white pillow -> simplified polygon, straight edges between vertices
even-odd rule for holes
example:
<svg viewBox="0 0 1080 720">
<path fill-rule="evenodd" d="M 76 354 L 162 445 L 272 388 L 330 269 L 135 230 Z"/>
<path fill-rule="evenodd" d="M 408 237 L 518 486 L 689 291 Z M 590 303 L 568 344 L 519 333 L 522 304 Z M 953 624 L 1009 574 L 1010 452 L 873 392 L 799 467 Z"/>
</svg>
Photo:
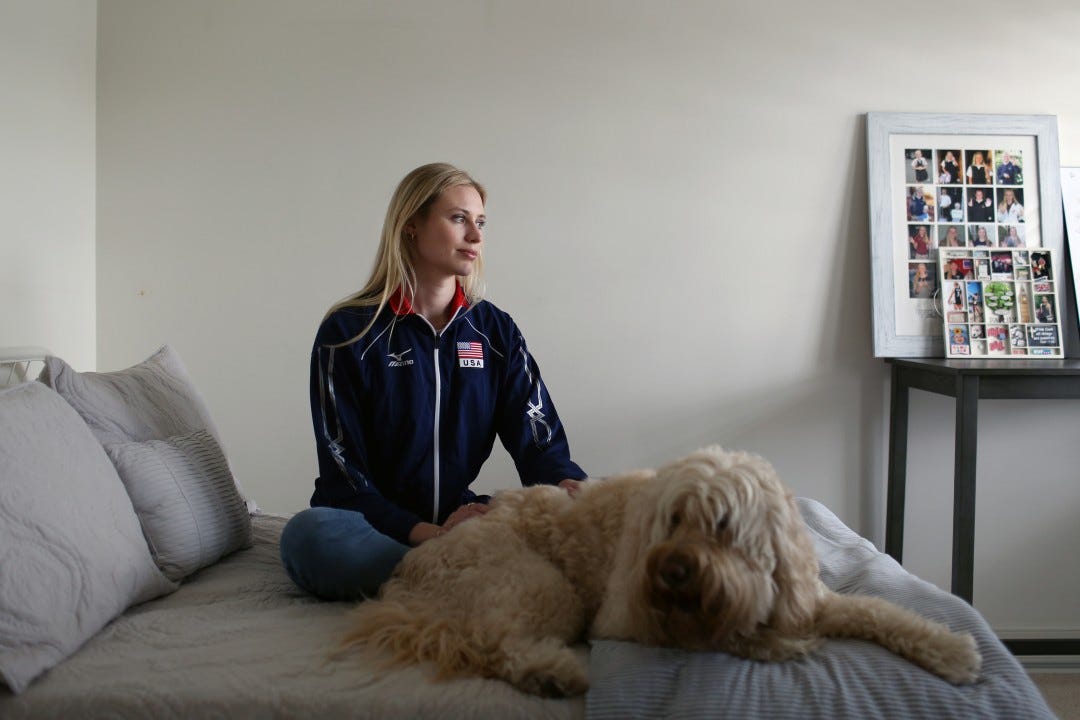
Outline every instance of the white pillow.
<svg viewBox="0 0 1080 720">
<path fill-rule="evenodd" d="M 80 415 L 100 442 L 106 446 L 119 443 L 159 440 L 191 433 L 198 430 L 207 430 L 224 451 L 224 445 L 204 401 L 191 381 L 179 356 L 168 344 L 144 361 L 129 368 L 111 372 L 78 372 L 57 356 L 48 356 L 39 379 L 57 391 Z M 257 509 L 253 501 L 248 501 L 249 513 Z M 237 493 L 243 494 L 237 482 Z"/>
<path fill-rule="evenodd" d="M 252 545 L 252 526 L 244 501 L 238 492 L 220 447 L 208 431 L 202 430 L 186 435 L 144 442 L 118 443 L 105 447 L 130 496 L 155 562 L 169 579 L 178 581 L 199 569 L 214 563 L 226 554 Z"/>
<path fill-rule="evenodd" d="M 27 383 L 0 392 L 0 677 L 14 693 L 22 692 L 37 675 L 65 659 L 127 607 L 173 591 L 177 586 L 162 575 L 151 558 L 128 494 L 101 446 L 75 411 L 60 396 L 40 383 Z"/>
</svg>

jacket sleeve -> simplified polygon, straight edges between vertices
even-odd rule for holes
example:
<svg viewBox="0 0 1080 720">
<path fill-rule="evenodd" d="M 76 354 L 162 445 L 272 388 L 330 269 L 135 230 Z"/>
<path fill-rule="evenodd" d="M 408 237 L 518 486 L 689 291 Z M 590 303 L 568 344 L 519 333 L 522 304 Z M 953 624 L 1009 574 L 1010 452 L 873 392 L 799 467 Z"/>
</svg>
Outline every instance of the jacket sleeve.
<svg viewBox="0 0 1080 720">
<path fill-rule="evenodd" d="M 500 391 L 498 433 L 504 446 L 513 459 L 524 485 L 555 484 L 564 479 L 584 479 L 587 475 L 571 458 L 565 431 L 542 379 L 537 364 L 528 351 L 525 341 L 518 328 L 513 325 L 505 378 Z"/>
<path fill-rule="evenodd" d="M 311 501 L 312 506 L 327 506 L 359 511 L 376 530 L 408 546 L 409 531 L 422 520 L 413 514 L 383 497 L 370 474 L 365 444 L 364 390 L 351 348 L 323 345 L 318 338 L 312 352 L 310 385 L 312 415 L 320 472 Z"/>
</svg>

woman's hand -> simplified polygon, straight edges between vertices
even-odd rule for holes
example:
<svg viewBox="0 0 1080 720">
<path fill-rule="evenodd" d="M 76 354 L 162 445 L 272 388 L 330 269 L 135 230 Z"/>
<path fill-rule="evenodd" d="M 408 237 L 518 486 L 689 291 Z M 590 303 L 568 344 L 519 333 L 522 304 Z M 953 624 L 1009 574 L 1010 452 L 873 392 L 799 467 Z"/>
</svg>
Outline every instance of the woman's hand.
<svg viewBox="0 0 1080 720">
<path fill-rule="evenodd" d="M 584 481 L 566 478 L 559 482 L 558 486 L 566 491 L 571 497 L 575 497 L 580 490 L 584 483 Z"/>
<path fill-rule="evenodd" d="M 469 503 L 461 506 L 450 515 L 444 523 L 442 527 L 444 531 L 448 531 L 457 525 L 470 519 L 484 514 L 488 512 L 490 508 L 486 504 L 480 503 Z"/>
</svg>

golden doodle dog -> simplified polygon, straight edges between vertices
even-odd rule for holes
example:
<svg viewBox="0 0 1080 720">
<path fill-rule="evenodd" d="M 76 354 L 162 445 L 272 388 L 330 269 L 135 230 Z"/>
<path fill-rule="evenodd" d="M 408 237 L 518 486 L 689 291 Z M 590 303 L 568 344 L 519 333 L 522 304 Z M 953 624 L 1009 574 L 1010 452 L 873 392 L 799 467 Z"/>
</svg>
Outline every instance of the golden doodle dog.
<svg viewBox="0 0 1080 720">
<path fill-rule="evenodd" d="M 835 594 L 821 582 L 812 540 L 790 493 L 769 463 L 754 455 L 709 447 L 659 469 L 586 482 L 575 497 L 548 485 L 497 494 L 490 511 L 409 552 L 376 601 L 362 602 L 353 613 L 342 650 L 364 645 L 385 653 L 391 664 L 434 663 L 439 677 L 472 676 L 500 678 L 529 693 L 559 696 L 581 694 L 589 687 L 584 660 L 570 646 L 590 636 L 697 650 L 720 651 L 755 660 L 781 661 L 807 654 L 826 637 L 869 639 L 955 684 L 975 681 L 981 662 L 974 640 L 877 597 Z"/>
</svg>

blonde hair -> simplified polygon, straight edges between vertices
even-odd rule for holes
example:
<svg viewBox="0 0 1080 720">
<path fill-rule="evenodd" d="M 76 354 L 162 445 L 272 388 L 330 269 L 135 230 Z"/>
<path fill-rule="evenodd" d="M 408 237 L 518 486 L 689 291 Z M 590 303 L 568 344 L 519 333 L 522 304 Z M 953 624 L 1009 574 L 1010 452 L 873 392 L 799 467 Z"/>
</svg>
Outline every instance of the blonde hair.
<svg viewBox="0 0 1080 720">
<path fill-rule="evenodd" d="M 400 288 L 405 298 L 412 302 L 415 295 L 417 282 L 414 265 L 414 247 L 406 236 L 405 227 L 412 220 L 426 218 L 431 208 L 445 189 L 460 186 L 472 186 L 479 194 L 482 202 L 486 204 L 486 190 L 465 172 L 447 163 L 432 163 L 415 168 L 401 180 L 394 192 L 386 212 L 378 250 L 370 277 L 361 290 L 334 304 L 327 312 L 324 320 L 340 309 L 351 307 L 377 307 L 371 319 L 359 334 L 335 346 L 348 345 L 363 337 L 370 329 L 392 295 Z M 471 305 L 483 298 L 482 256 L 478 256 L 473 264 L 472 272 L 460 280 L 464 293 Z"/>
</svg>

